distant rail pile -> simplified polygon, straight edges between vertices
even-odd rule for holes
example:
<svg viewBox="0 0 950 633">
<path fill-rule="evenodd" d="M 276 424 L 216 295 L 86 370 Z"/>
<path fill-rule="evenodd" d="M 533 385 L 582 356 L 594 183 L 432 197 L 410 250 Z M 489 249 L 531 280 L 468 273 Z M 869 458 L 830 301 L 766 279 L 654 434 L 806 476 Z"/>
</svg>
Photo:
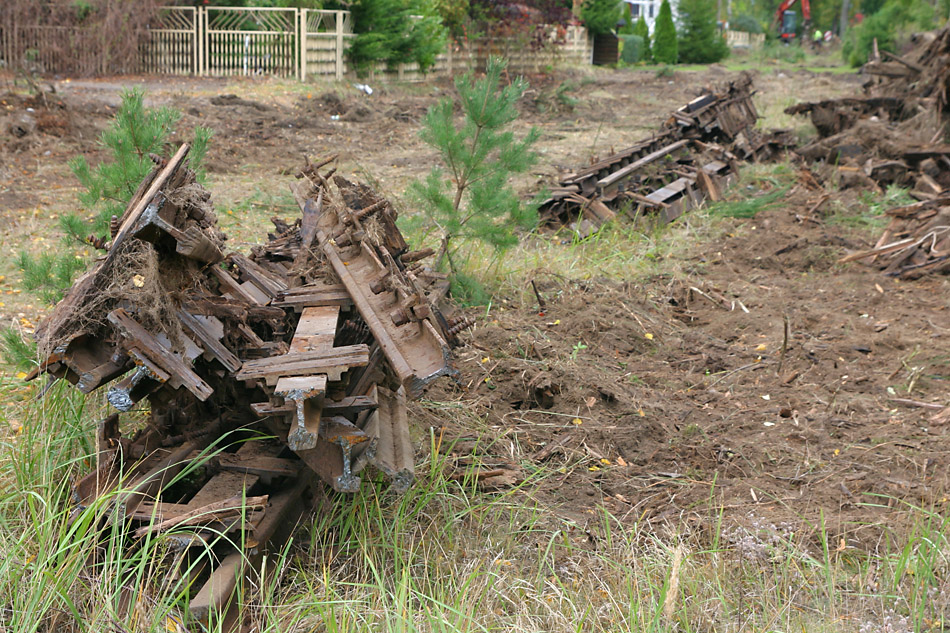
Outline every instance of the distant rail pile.
<svg viewBox="0 0 950 633">
<path fill-rule="evenodd" d="M 819 133 L 819 138 L 796 151 L 806 159 L 823 166 L 842 188 L 857 186 L 879 189 L 892 185 L 909 188 L 909 194 L 920 202 L 886 211 L 891 220 L 874 248 L 848 255 L 842 261 L 862 260 L 880 267 L 887 275 L 909 279 L 932 273 L 950 273 L 950 144 L 946 143 L 950 113 L 950 29 L 950 25 L 940 30 L 915 35 L 913 48 L 903 56 L 875 50 L 863 70 L 870 78 L 864 85 L 865 96 L 798 104 L 785 110 L 790 114 L 809 114 Z"/>
<path fill-rule="evenodd" d="M 789 132 L 780 130 L 765 135 L 754 128 L 758 115 L 752 100 L 752 80 L 745 73 L 741 78 L 728 84 L 718 92 L 707 92 L 675 111 L 656 134 L 606 158 L 562 178 L 540 207 L 541 223 L 556 226 L 572 225 L 581 235 L 587 235 L 615 217 L 618 210 L 623 209 L 632 219 L 646 214 L 657 214 L 664 222 L 670 222 L 705 199 L 718 200 L 723 188 L 733 180 L 740 160 L 763 159 L 791 145 Z"/>
</svg>

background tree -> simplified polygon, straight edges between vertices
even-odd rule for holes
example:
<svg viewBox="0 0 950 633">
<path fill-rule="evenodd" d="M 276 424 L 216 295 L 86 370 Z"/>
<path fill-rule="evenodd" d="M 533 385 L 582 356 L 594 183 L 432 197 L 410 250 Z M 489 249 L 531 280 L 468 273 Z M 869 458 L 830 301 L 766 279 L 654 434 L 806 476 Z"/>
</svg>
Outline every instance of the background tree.
<svg viewBox="0 0 950 633">
<path fill-rule="evenodd" d="M 654 30 L 654 36 L 652 52 L 654 60 L 659 63 L 668 64 L 675 64 L 678 59 L 678 47 L 676 29 L 673 20 L 669 0 L 663 0 L 659 11 Z"/>
<path fill-rule="evenodd" d="M 633 18 L 632 13 L 632 5 L 623 1 L 622 5 L 623 24 L 617 31 L 618 36 L 621 35 L 635 35 L 635 26 L 636 22 Z"/>
<path fill-rule="evenodd" d="M 763 32 L 762 24 L 752 14 L 745 13 L 737 16 L 734 20 L 730 21 L 730 29 L 749 33 L 758 34 Z"/>
<path fill-rule="evenodd" d="M 643 45 L 641 53 L 641 60 L 646 61 L 650 61 L 653 56 L 649 28 L 643 15 L 641 14 L 634 27 L 633 34 L 643 38 Z"/>
<path fill-rule="evenodd" d="M 516 228 L 531 226 L 536 220 L 536 204 L 524 204 L 508 182 L 512 175 L 525 172 L 538 158 L 531 148 L 541 133 L 534 127 L 519 141 L 508 128 L 518 117 L 516 104 L 527 88 L 526 82 L 519 78 L 499 88 L 505 61 L 491 57 L 484 77 L 475 81 L 471 72 L 457 79 L 458 103 L 448 97 L 429 109 L 423 121 L 422 139 L 439 152 L 445 167 L 434 167 L 425 181 L 415 181 L 410 186 L 410 192 L 419 202 L 429 228 L 438 231 L 441 243 L 436 267 L 450 270 L 454 293 L 464 300 L 481 300 L 482 290 L 466 272 L 472 247 L 480 243 L 488 244 L 496 254 L 518 242 Z M 456 106 L 462 110 L 462 125 L 456 125 L 454 117 Z"/>
<path fill-rule="evenodd" d="M 617 0 L 585 0 L 581 8 L 581 17 L 589 31 L 596 36 L 614 32 L 621 17 L 621 3 Z"/>
<path fill-rule="evenodd" d="M 682 63 L 711 63 L 719 61 L 728 55 L 730 49 L 719 31 L 716 19 L 716 3 L 705 0 L 680 0 L 678 6 L 679 25 L 678 34 L 678 60 Z"/>
<path fill-rule="evenodd" d="M 426 5 L 417 1 L 393 0 L 356 0 L 350 7 L 356 36 L 352 40 L 347 56 L 359 75 L 365 75 L 378 63 L 384 64 L 390 70 L 405 62 L 416 62 L 423 71 L 434 65 L 437 55 L 444 50 L 446 39 L 446 30 L 442 25 L 439 17 Z"/>
<path fill-rule="evenodd" d="M 875 13 L 864 19 L 861 24 L 847 31 L 842 51 L 845 60 L 853 66 L 859 66 L 867 62 L 870 51 L 876 38 L 879 49 L 896 52 L 897 42 L 901 35 L 916 30 L 926 30 L 934 28 L 937 24 L 938 13 L 933 6 L 924 0 L 891 0 Z"/>
</svg>

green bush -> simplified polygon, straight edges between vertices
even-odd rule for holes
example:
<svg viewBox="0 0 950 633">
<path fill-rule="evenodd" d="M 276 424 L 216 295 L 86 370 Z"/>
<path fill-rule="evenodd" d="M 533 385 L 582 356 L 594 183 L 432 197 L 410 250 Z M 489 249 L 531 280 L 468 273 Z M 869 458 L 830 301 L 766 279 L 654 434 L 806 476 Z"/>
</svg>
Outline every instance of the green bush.
<svg viewBox="0 0 950 633">
<path fill-rule="evenodd" d="M 638 35 L 625 35 L 621 37 L 622 45 L 621 60 L 627 64 L 634 64 L 643 60 L 644 46 L 644 41 L 642 37 Z"/>
<path fill-rule="evenodd" d="M 861 24 L 849 30 L 842 48 L 842 56 L 852 67 L 858 67 L 867 62 L 876 38 L 879 49 L 895 52 L 899 32 L 907 28 L 922 29 L 929 29 L 934 27 L 935 14 L 933 6 L 922 0 L 895 0 L 864 20 Z"/>
<path fill-rule="evenodd" d="M 433 14 L 421 1 L 389 0 L 358 0 L 349 6 L 356 34 L 346 55 L 359 76 L 365 76 L 378 63 L 385 65 L 387 69 L 393 70 L 401 63 L 415 62 L 424 71 L 434 65 L 436 58 L 444 49 L 446 42 L 446 29 L 442 25 L 440 18 Z"/>
<path fill-rule="evenodd" d="M 601 35 L 613 32 L 621 17 L 621 3 L 617 0 L 585 0 L 582 5 L 580 16 L 588 30 L 595 35 Z"/>
<path fill-rule="evenodd" d="M 676 30 L 673 20 L 669 0 L 663 0 L 660 8 L 655 26 L 652 52 L 655 62 L 663 64 L 675 64 L 678 59 L 678 46 Z"/>
<path fill-rule="evenodd" d="M 641 60 L 646 61 L 650 61 L 653 57 L 649 28 L 642 14 L 641 14 L 634 28 L 633 34 L 640 36 L 643 40 L 643 48 L 641 54 Z"/>
<path fill-rule="evenodd" d="M 716 4 L 707 0 L 680 0 L 678 7 L 679 21 L 678 60 L 682 63 L 713 63 L 719 61 L 728 55 L 729 49 L 724 39 L 719 32 L 716 20 Z"/>
<path fill-rule="evenodd" d="M 756 18 L 749 14 L 743 14 L 736 17 L 730 24 L 730 29 L 737 31 L 741 31 L 756 34 L 764 32 L 761 24 Z"/>
</svg>

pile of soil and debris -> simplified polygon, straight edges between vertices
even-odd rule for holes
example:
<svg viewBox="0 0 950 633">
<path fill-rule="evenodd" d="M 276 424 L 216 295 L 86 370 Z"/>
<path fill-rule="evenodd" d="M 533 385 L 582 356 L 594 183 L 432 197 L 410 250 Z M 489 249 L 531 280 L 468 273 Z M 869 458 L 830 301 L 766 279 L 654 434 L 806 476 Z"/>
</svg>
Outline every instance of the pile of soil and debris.
<svg viewBox="0 0 950 633">
<path fill-rule="evenodd" d="M 942 30 L 915 35 L 911 49 L 902 56 L 884 51 L 885 62 L 878 53 L 862 70 L 871 77 L 864 85 L 865 96 L 797 104 L 784 110 L 789 114 L 808 114 L 819 133 L 818 139 L 798 149 L 798 153 L 808 160 L 834 166 L 843 186 L 884 187 L 895 184 L 913 189 L 911 195 L 920 200 L 933 200 L 950 187 L 950 146 L 945 143 L 948 131 L 950 76 L 950 25 Z"/>
<path fill-rule="evenodd" d="M 935 317 L 933 297 L 945 293 L 945 280 L 931 276 L 911 283 L 884 282 L 868 291 L 870 270 L 834 265 L 843 250 L 856 248 L 864 235 L 856 229 L 826 222 L 814 206 L 823 195 L 803 186 L 790 191 L 783 204 L 727 229 L 720 238 L 673 254 L 669 265 L 684 272 L 631 283 L 568 280 L 537 270 L 536 285 L 545 306 L 540 310 L 533 291 L 496 301 L 460 355 L 461 385 L 440 384 L 430 394 L 431 401 L 458 401 L 461 415 L 445 420 L 445 403 L 434 409 L 413 405 L 416 414 L 442 430 L 444 452 L 455 462 L 526 479 L 537 469 L 548 474 L 531 500 L 584 522 L 602 506 L 625 520 L 703 524 L 721 515 L 765 514 L 773 521 L 816 521 L 822 511 L 828 530 L 851 546 L 873 547 L 884 525 L 898 525 L 903 501 L 923 508 L 942 501 L 950 484 L 947 461 L 946 327 Z M 842 191 L 841 203 L 855 203 Z M 480 483 L 491 488 L 494 476 Z"/>
</svg>

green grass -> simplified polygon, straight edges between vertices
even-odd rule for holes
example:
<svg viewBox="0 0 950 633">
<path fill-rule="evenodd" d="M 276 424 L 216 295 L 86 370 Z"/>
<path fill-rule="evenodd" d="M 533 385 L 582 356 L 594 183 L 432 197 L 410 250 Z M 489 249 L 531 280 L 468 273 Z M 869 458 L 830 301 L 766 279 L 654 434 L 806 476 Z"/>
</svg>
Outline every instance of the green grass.
<svg viewBox="0 0 950 633">
<path fill-rule="evenodd" d="M 846 207 L 835 206 L 835 211 L 828 219 L 829 223 L 863 229 L 869 229 L 875 231 L 882 229 L 889 223 L 890 219 L 884 212 L 890 209 L 914 203 L 916 200 L 909 195 L 906 189 L 895 185 L 890 185 L 882 195 L 872 191 L 862 192 L 860 196 L 861 204 Z"/>
<path fill-rule="evenodd" d="M 523 484 L 500 493 L 480 492 L 473 477 L 451 482 L 446 476 L 449 467 L 434 435 L 415 487 L 399 498 L 368 482 L 357 495 L 335 497 L 298 530 L 291 544 L 270 556 L 273 572 L 246 596 L 248 618 L 262 631 L 315 630 L 339 632 L 383 631 L 708 631 L 743 626 L 753 630 L 853 631 L 891 617 L 923 631 L 947 625 L 950 526 L 945 508 L 900 507 L 900 514 L 911 519 L 909 532 L 889 531 L 876 552 L 858 551 L 833 539 L 824 524 L 774 525 L 764 516 L 751 515 L 741 522 L 727 519 L 710 491 L 710 508 L 700 523 L 667 530 L 601 509 L 583 518 L 566 518 L 531 500 L 535 486 L 552 473 L 538 468 Z M 66 388 L 54 388 L 45 401 L 24 406 L 24 431 L 2 441 L 0 509 L 0 616 L 5 631 L 67 630 L 172 631 L 176 622 L 200 631 L 187 617 L 188 589 L 173 576 L 175 556 L 161 537 L 131 545 L 115 522 L 111 495 L 77 514 L 69 500 L 68 480 L 88 470 L 98 403 Z M 888 498 L 865 497 L 865 504 L 887 504 Z M 219 622 L 210 622 L 207 630 L 220 630 Z"/>
</svg>

